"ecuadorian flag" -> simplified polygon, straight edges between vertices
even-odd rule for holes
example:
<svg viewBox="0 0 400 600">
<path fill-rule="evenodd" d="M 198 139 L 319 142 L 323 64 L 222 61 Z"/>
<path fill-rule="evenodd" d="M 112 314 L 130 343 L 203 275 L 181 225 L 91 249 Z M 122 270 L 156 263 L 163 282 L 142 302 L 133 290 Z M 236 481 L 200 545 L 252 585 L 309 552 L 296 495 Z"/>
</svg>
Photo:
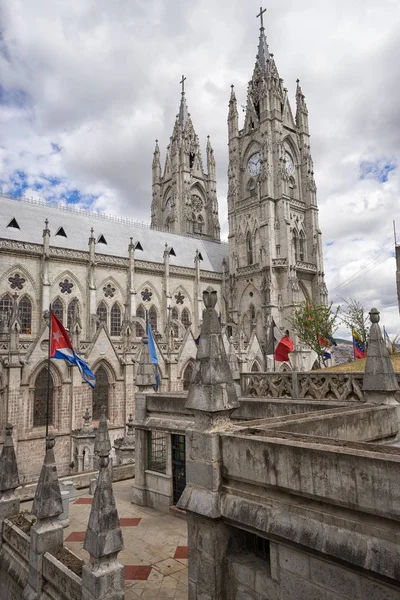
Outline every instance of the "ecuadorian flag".
<svg viewBox="0 0 400 600">
<path fill-rule="evenodd" d="M 365 358 L 366 354 L 365 347 L 363 343 L 362 342 L 360 335 L 353 329 L 352 328 L 353 346 L 354 358 L 357 359 Z"/>
</svg>

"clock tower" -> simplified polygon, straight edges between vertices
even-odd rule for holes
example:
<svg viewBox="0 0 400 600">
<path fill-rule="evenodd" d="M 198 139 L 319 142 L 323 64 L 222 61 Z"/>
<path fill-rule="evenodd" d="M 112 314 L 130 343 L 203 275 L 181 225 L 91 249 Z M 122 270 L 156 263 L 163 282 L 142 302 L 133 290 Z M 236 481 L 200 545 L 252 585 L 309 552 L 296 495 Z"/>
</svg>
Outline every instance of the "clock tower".
<svg viewBox="0 0 400 600">
<path fill-rule="evenodd" d="M 159 145 L 157 140 L 153 158 L 152 173 L 152 189 L 153 195 L 151 211 L 151 227 L 163 229 L 178 234 L 191 234 L 213 240 L 220 240 L 220 230 L 216 189 L 216 164 L 209 136 L 207 140 L 207 173 L 204 171 L 198 137 L 195 132 L 186 101 L 184 85 L 186 78 L 182 76 L 181 84 L 182 88 L 180 107 L 167 150 L 164 171 L 161 170 Z"/>
<path fill-rule="evenodd" d="M 263 23 L 263 9 L 259 14 L 261 22 L 258 50 L 253 74 L 248 86 L 247 101 L 243 128 L 239 129 L 237 102 L 233 86 L 231 90 L 228 119 L 229 153 L 228 180 L 228 203 L 230 274 L 229 287 L 227 295 L 230 320 L 248 340 L 254 328 L 261 343 L 265 343 L 271 317 L 283 329 L 288 328 L 294 307 L 300 300 L 309 299 L 323 303 L 327 301 L 327 289 L 324 281 L 321 234 L 318 223 L 318 211 L 308 124 L 308 109 L 298 80 L 296 92 L 296 114 L 292 112 L 287 91 L 278 73 L 273 54 L 269 51 Z"/>
</svg>

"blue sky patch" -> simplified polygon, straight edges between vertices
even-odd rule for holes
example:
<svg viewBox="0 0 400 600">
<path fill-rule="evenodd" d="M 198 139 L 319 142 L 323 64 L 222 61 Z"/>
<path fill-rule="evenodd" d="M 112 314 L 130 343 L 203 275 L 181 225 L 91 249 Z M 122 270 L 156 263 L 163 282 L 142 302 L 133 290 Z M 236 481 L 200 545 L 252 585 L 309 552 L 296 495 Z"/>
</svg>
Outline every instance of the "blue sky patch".
<svg viewBox="0 0 400 600">
<path fill-rule="evenodd" d="M 386 182 L 388 180 L 388 176 L 391 171 L 395 170 L 397 166 L 395 158 L 387 159 L 389 158 L 383 158 L 374 162 L 372 161 L 364 161 L 360 163 L 360 179 L 374 179 L 382 183 Z"/>
</svg>

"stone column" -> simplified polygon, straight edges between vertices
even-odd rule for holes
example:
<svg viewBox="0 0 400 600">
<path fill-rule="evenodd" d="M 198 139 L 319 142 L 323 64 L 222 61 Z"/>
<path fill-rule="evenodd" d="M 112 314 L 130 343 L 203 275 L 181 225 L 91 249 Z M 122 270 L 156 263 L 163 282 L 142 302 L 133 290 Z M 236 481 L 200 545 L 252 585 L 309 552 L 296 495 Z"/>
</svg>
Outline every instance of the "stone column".
<svg viewBox="0 0 400 600">
<path fill-rule="evenodd" d="M 383 340 L 381 330 L 379 326 L 380 314 L 376 308 L 372 308 L 369 314 L 371 322 L 369 337 L 367 359 L 364 373 L 363 386 L 364 397 L 367 403 L 382 404 L 398 404 L 399 392 L 399 386 L 390 358 L 388 351 Z"/>
<path fill-rule="evenodd" d="M 136 300 L 135 277 L 135 253 L 136 245 L 133 241 L 133 239 L 131 236 L 130 243 L 128 248 L 129 256 L 129 260 L 128 283 L 128 297 L 129 315 L 131 320 L 136 314 Z"/>
<path fill-rule="evenodd" d="M 50 435 L 46 439 L 46 452 L 36 491 L 32 509 L 32 513 L 36 516 L 37 520 L 30 530 L 30 549 L 28 582 L 23 593 L 22 600 L 38 600 L 42 597 L 43 581 L 42 571 L 43 555 L 47 552 L 53 553 L 63 545 L 63 525 L 56 519 L 63 511 L 62 502 L 54 454 L 55 437 Z"/>
<path fill-rule="evenodd" d="M 222 473 L 219 438 L 220 433 L 233 429 L 229 414 L 239 406 L 235 387 L 230 370 L 215 307 L 217 300 L 217 292 L 209 288 L 203 294 L 205 309 L 193 377 L 185 406 L 193 412 L 195 421 L 191 429 L 186 430 L 186 470 L 187 484 L 177 507 L 188 511 L 189 545 L 189 600 L 201 599 L 218 600 L 224 596 L 222 586 L 225 555 L 229 540 L 229 528 L 221 521 L 220 500 Z"/>
<path fill-rule="evenodd" d="M 50 231 L 48 227 L 48 221 L 46 218 L 45 223 L 45 228 L 43 231 L 43 251 L 41 269 L 42 291 L 42 311 L 44 312 L 49 309 L 50 299 L 50 290 L 49 267 L 49 251 Z"/>
<path fill-rule="evenodd" d="M 89 339 L 93 339 L 96 332 L 96 323 L 92 316 L 96 314 L 96 280 L 95 273 L 96 269 L 95 256 L 95 240 L 93 227 L 91 230 L 88 244 L 89 246 L 89 253 L 88 274 L 87 278 L 88 284 L 88 307 L 86 325 Z"/>
<path fill-rule="evenodd" d="M 99 458 L 99 475 L 91 509 L 87 531 L 83 547 L 90 555 L 88 563 L 83 567 L 82 578 L 82 600 L 124 600 L 124 567 L 118 560 L 118 554 L 123 548 L 123 540 L 112 485 L 111 475 L 109 468 L 109 453 L 111 448 L 105 411 L 102 411 L 95 447 L 95 452 Z"/>
<path fill-rule="evenodd" d="M 201 324 L 202 318 L 202 301 L 200 289 L 200 262 L 202 259 L 201 253 L 197 250 L 196 251 L 194 260 L 195 266 L 195 271 L 194 294 L 193 310 L 194 314 L 193 316 L 194 320 L 194 336 L 197 338 Z"/>
<path fill-rule="evenodd" d="M 8 423 L 5 428 L 6 434 L 0 457 L 0 549 L 2 544 L 2 526 L 4 519 L 19 512 L 20 504 L 20 500 L 15 497 L 14 492 L 16 488 L 20 485 L 16 458 L 12 435 L 13 426 Z"/>
<path fill-rule="evenodd" d="M 134 422 L 132 412 L 126 424 L 127 428 L 127 432 L 125 436 L 114 440 L 114 447 L 116 456 L 116 460 L 118 465 L 123 464 L 135 463 L 135 435 Z"/>
</svg>

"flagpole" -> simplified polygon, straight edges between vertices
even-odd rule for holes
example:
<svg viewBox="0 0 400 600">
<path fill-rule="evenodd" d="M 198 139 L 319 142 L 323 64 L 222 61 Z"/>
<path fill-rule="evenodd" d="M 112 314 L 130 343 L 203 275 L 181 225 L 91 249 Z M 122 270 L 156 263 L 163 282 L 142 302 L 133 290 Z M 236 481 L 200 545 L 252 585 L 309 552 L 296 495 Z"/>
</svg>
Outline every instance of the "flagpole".
<svg viewBox="0 0 400 600">
<path fill-rule="evenodd" d="M 50 389 L 50 359 L 51 337 L 51 302 L 49 305 L 49 332 L 48 355 L 48 365 L 47 388 L 46 411 L 46 440 L 48 436 L 49 418 L 49 411 Z"/>
<path fill-rule="evenodd" d="M 274 333 L 275 325 L 274 320 L 272 320 L 272 331 L 273 349 L 273 368 L 274 372 L 276 371 L 275 356 L 275 337 Z"/>
</svg>

